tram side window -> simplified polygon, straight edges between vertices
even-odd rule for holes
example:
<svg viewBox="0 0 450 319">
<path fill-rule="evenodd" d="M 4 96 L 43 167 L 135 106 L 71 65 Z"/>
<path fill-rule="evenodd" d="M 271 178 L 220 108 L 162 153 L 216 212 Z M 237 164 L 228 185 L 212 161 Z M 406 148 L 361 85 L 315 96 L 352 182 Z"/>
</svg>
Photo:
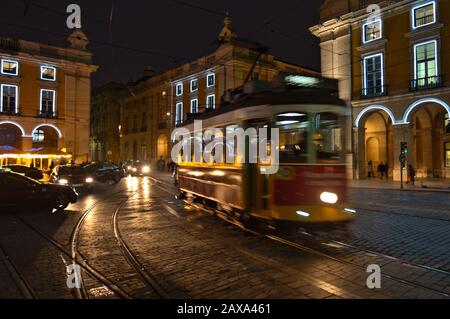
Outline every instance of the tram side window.
<svg viewBox="0 0 450 319">
<path fill-rule="evenodd" d="M 299 113 L 284 113 L 278 115 L 276 121 L 276 125 L 279 130 L 279 157 L 281 163 L 308 163 L 308 134 L 309 120 L 307 114 Z"/>
<path fill-rule="evenodd" d="M 315 126 L 314 143 L 316 151 L 317 161 L 326 163 L 331 162 L 337 162 L 340 160 L 343 147 L 342 148 L 341 127 L 339 121 L 339 116 L 335 114 L 331 113 L 318 113 L 316 116 Z"/>
</svg>

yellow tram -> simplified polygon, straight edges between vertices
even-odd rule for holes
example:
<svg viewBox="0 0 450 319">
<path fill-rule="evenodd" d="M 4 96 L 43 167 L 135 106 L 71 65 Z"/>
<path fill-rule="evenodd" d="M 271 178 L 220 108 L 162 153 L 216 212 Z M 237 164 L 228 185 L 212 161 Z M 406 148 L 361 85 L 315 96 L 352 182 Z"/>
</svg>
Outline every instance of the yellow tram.
<svg viewBox="0 0 450 319">
<path fill-rule="evenodd" d="M 172 156 L 178 159 L 177 179 L 181 196 L 190 196 L 204 201 L 218 209 L 243 218 L 254 218 L 278 225 L 343 225 L 354 219 L 355 212 L 348 204 L 345 156 L 345 122 L 348 116 L 348 107 L 338 96 L 337 80 L 307 77 L 301 75 L 281 74 L 271 82 L 250 82 L 240 89 L 226 94 L 222 99 L 221 108 L 190 116 L 172 136 L 174 143 L 178 143 L 180 147 L 174 149 Z M 260 146 L 255 160 L 251 161 L 249 153 L 255 144 Z M 240 129 L 245 133 L 240 141 L 231 134 Z M 213 137 L 220 137 L 213 147 L 204 146 Z M 255 134 L 266 128 L 267 135 L 261 140 Z M 238 152 L 239 142 L 245 151 L 243 155 Z M 277 143 L 272 142 L 277 131 Z M 189 133 L 189 138 L 181 135 Z"/>
</svg>

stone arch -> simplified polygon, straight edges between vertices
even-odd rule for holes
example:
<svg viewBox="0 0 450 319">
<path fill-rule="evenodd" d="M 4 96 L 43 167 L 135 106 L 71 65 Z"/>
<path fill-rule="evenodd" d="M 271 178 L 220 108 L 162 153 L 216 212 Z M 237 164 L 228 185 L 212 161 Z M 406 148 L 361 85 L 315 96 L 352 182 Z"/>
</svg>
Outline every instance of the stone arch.
<svg viewBox="0 0 450 319">
<path fill-rule="evenodd" d="M 361 110 L 356 119 L 354 124 L 356 128 L 360 128 L 361 120 L 365 117 L 369 116 L 370 114 L 371 113 L 375 111 L 380 110 L 384 111 L 389 117 L 394 125 L 398 123 L 397 122 L 393 113 L 389 108 L 383 105 L 371 105 Z"/>
<path fill-rule="evenodd" d="M 48 123 L 43 123 L 38 125 L 33 129 L 31 133 L 31 138 L 37 130 L 43 127 L 50 127 L 54 129 L 57 133 L 59 138 L 61 139 L 63 136 L 63 135 L 60 129 L 55 125 Z"/>
<path fill-rule="evenodd" d="M 0 121 L 0 125 L 9 124 L 17 127 L 21 132 L 22 133 L 22 137 L 25 137 L 26 135 L 25 130 L 22 126 L 17 123 L 13 121 Z"/>
<path fill-rule="evenodd" d="M 450 106 L 446 103 L 441 100 L 434 98 L 423 98 L 411 104 L 406 110 L 403 117 L 401 124 L 410 124 L 409 120 L 410 116 L 414 109 L 423 104 L 430 103 L 435 103 L 441 105 L 449 114 L 450 116 Z"/>
<path fill-rule="evenodd" d="M 168 148 L 168 140 L 167 135 L 163 134 L 162 134 L 158 136 L 157 143 L 157 159 L 159 159 L 162 155 L 163 159 L 169 158 L 168 157 L 169 153 Z"/>
</svg>

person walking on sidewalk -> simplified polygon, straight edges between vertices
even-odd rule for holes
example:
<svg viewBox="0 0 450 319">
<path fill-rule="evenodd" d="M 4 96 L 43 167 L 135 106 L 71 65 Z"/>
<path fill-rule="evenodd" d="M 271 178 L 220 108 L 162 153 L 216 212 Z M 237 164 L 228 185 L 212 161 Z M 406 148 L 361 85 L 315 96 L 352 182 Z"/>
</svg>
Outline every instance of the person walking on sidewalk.
<svg viewBox="0 0 450 319">
<path fill-rule="evenodd" d="M 415 177 L 416 173 L 414 168 L 410 163 L 408 166 L 408 180 L 407 184 L 410 183 L 414 186 L 415 182 Z"/>
<path fill-rule="evenodd" d="M 368 163 L 368 178 L 376 177 L 374 175 L 374 168 L 372 160 L 371 159 Z"/>
<path fill-rule="evenodd" d="M 387 162 L 385 165 L 385 175 L 386 179 L 389 179 L 389 167 Z"/>
<path fill-rule="evenodd" d="M 385 173 L 385 166 L 383 162 L 381 162 L 378 166 L 377 170 L 381 180 L 383 180 Z"/>
</svg>

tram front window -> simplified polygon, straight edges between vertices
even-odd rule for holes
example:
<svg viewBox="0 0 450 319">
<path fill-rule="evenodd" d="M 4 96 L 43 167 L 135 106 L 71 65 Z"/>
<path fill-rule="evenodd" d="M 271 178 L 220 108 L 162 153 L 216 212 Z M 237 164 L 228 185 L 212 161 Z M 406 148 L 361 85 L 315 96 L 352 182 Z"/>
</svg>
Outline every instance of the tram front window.
<svg viewBox="0 0 450 319">
<path fill-rule="evenodd" d="M 281 163 L 308 163 L 308 128 L 309 124 L 308 115 L 300 113 L 285 113 L 277 115 L 276 125 L 279 130 L 279 157 Z"/>
<path fill-rule="evenodd" d="M 315 133 L 313 137 L 316 153 L 316 158 L 318 163 L 335 163 L 340 161 L 342 150 L 341 126 L 339 122 L 339 116 L 332 113 L 317 113 L 315 121 Z"/>
</svg>

